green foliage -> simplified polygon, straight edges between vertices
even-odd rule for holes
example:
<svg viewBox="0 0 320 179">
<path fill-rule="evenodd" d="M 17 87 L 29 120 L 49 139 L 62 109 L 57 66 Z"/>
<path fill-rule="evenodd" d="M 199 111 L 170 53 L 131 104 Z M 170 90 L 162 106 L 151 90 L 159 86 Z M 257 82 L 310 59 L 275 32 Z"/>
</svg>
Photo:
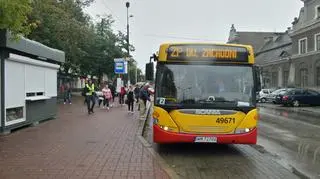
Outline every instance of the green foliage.
<svg viewBox="0 0 320 179">
<path fill-rule="evenodd" d="M 129 56 L 126 50 L 126 35 L 121 32 L 114 33 L 112 29 L 112 25 L 114 21 L 111 16 L 99 17 L 100 22 L 94 24 L 89 15 L 84 13 L 83 9 L 91 4 L 95 0 L 0 0 L 0 29 L 8 29 L 16 35 L 21 33 L 31 39 L 39 42 L 50 47 L 60 49 L 66 53 L 66 61 L 61 69 L 65 74 L 78 75 L 91 75 L 100 77 L 105 74 L 112 78 L 114 77 L 114 58 L 120 58 Z M 131 81 L 135 81 L 135 73 L 130 70 Z M 134 52 L 134 47 L 130 45 L 130 50 Z M 34 26 L 38 28 L 33 29 Z"/>
<path fill-rule="evenodd" d="M 30 21 L 28 21 L 28 16 L 31 12 L 32 10 L 30 0 L 0 0 L 0 29 L 6 29 L 10 31 L 15 38 L 17 38 L 19 34 L 20 35 L 28 35 L 31 31 L 33 29 L 36 27 L 36 23 L 30 23 Z"/>
</svg>

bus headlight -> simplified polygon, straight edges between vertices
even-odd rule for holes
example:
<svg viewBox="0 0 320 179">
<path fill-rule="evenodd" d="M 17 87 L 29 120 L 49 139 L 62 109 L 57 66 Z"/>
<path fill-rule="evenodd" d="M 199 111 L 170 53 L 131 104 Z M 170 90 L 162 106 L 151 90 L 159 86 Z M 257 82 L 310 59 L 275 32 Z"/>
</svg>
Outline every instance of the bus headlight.
<svg viewBox="0 0 320 179">
<path fill-rule="evenodd" d="M 176 131 L 176 129 L 175 128 L 166 126 L 160 125 L 160 128 L 164 130 L 165 131 Z"/>
<path fill-rule="evenodd" d="M 155 107 L 155 108 L 152 114 L 153 125 L 158 126 L 161 130 L 171 132 L 179 132 L 179 129 L 177 125 L 168 113 L 164 110 L 160 108 Z"/>
<path fill-rule="evenodd" d="M 246 133 L 250 132 L 253 128 L 246 128 L 242 129 L 237 129 L 235 130 L 235 134 L 239 134 Z"/>
<path fill-rule="evenodd" d="M 169 127 L 160 125 L 160 128 L 166 131 L 168 131 L 170 128 Z"/>
</svg>

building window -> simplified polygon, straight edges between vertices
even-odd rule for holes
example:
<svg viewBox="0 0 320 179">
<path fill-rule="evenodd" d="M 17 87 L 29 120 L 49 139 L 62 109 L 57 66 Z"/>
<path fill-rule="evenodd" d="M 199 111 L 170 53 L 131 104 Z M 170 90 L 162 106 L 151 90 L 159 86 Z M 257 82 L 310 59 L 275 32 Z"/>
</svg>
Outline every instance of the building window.
<svg viewBox="0 0 320 179">
<path fill-rule="evenodd" d="M 317 66 L 316 69 L 316 84 L 319 88 L 320 86 L 320 66 Z"/>
<path fill-rule="evenodd" d="M 283 86 L 286 87 L 287 87 L 289 78 L 289 71 L 284 71 L 283 74 Z"/>
<path fill-rule="evenodd" d="M 304 39 L 300 39 L 299 42 L 299 54 L 305 54 L 307 51 L 307 38 L 302 38 Z"/>
<path fill-rule="evenodd" d="M 315 51 L 319 51 L 320 49 L 320 33 L 318 34 L 316 34 L 315 37 Z"/>
<path fill-rule="evenodd" d="M 276 87 L 279 85 L 277 83 L 278 79 L 277 81 L 278 76 L 277 73 L 279 72 L 272 72 L 272 80 L 271 78 L 272 82 L 272 85 L 271 83 L 272 87 Z"/>
<path fill-rule="evenodd" d="M 300 87 L 307 87 L 308 85 L 308 70 L 305 68 L 304 68 L 300 70 Z"/>
<path fill-rule="evenodd" d="M 316 6 L 315 9 L 315 19 L 318 19 L 320 16 L 320 6 Z"/>
</svg>

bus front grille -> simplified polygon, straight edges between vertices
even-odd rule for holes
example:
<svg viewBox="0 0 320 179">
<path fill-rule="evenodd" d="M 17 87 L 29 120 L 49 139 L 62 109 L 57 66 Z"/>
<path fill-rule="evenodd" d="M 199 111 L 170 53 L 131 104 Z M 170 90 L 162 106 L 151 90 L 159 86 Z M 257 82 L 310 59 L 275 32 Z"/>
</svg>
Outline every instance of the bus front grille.
<svg viewBox="0 0 320 179">
<path fill-rule="evenodd" d="M 231 133 L 230 129 L 229 128 L 229 127 L 212 126 L 188 126 L 188 131 L 185 131 L 181 130 L 181 132 L 186 133 Z"/>
</svg>

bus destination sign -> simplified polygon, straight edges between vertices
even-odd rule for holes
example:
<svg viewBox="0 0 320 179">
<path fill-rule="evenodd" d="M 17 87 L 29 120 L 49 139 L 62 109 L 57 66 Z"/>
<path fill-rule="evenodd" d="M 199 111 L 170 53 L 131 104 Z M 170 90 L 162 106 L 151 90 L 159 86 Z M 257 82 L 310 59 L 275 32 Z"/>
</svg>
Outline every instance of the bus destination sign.
<svg viewBox="0 0 320 179">
<path fill-rule="evenodd" d="M 246 48 L 242 47 L 231 46 L 217 45 L 201 45 L 203 44 L 195 45 L 188 45 L 183 44 L 183 45 L 170 45 L 167 51 L 168 57 L 167 55 L 167 60 L 172 61 L 190 61 L 188 60 L 195 61 L 214 61 L 235 62 L 248 62 L 248 56 L 249 54 Z"/>
</svg>

